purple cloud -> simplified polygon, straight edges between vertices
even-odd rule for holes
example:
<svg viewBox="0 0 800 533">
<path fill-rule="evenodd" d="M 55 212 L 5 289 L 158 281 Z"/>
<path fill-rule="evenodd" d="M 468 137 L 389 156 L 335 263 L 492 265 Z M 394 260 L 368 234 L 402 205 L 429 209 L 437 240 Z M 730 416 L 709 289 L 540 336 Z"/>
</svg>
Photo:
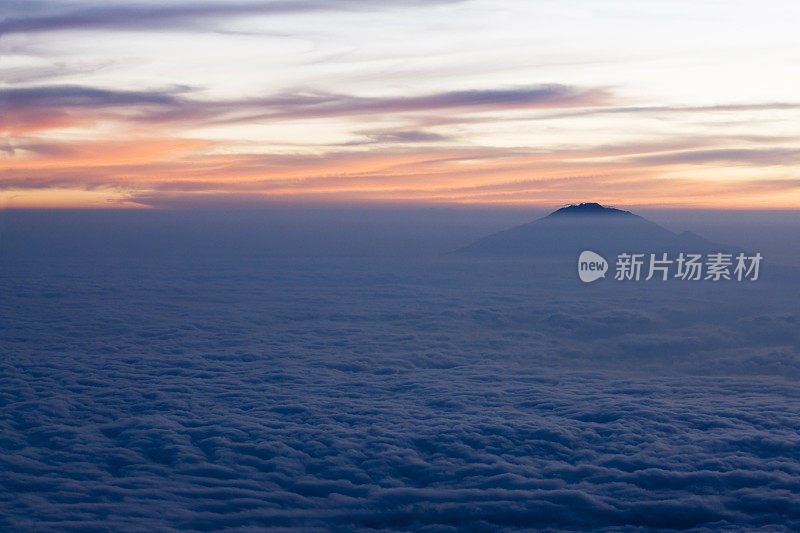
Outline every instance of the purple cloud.
<svg viewBox="0 0 800 533">
<path fill-rule="evenodd" d="M 67 5 L 57 2 L 13 2 L 5 5 L 0 14 L 4 17 L 0 21 L 0 34 L 69 30 L 92 30 L 96 29 L 121 30 L 197 29 L 226 18 L 247 16 L 311 12 L 316 11 L 358 11 L 374 9 L 388 9 L 457 2 L 462 0 L 395 0 L 390 2 L 375 0 L 358 1 L 352 0 L 309 0 L 285 1 L 262 2 L 201 2 L 173 4 L 135 3 L 116 4 L 106 3 L 88 3 Z"/>
</svg>

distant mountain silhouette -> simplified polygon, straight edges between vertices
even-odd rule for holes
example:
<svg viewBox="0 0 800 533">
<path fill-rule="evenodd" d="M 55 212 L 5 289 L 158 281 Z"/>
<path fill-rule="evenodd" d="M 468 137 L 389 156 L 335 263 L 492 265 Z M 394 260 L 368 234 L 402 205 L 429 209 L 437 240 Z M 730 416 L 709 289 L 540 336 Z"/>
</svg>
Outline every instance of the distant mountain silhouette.
<svg viewBox="0 0 800 533">
<path fill-rule="evenodd" d="M 574 257 L 584 250 L 590 250 L 605 254 L 613 255 L 622 252 L 642 253 L 679 252 L 693 253 L 734 252 L 739 248 L 714 243 L 691 232 L 677 234 L 631 212 L 601 205 L 597 203 L 581 203 L 561 208 L 544 217 L 525 224 L 481 238 L 469 245 L 453 252 L 459 254 L 481 256 Z"/>
</svg>

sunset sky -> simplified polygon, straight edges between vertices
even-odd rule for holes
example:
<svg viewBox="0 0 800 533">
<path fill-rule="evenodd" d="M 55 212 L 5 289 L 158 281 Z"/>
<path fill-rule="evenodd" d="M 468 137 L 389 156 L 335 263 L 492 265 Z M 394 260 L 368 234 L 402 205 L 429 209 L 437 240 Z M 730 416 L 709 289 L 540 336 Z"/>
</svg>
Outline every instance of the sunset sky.
<svg viewBox="0 0 800 533">
<path fill-rule="evenodd" d="M 800 3 L 792 1 L 503 1 L 295 0 L 264 2 L 56 2 L 45 0 L 9 0 L 0 5 L 0 207 L 163 207 L 267 204 L 271 202 L 548 205 L 587 200 L 619 205 L 780 209 L 800 207 Z"/>
</svg>

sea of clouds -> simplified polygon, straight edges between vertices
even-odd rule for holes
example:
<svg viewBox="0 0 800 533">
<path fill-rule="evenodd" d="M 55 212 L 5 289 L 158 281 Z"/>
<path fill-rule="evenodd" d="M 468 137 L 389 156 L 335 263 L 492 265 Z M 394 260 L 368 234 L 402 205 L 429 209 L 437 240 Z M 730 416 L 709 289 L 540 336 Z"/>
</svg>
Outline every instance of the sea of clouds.
<svg viewBox="0 0 800 533">
<path fill-rule="evenodd" d="M 220 254 L 104 252 L 93 243 L 94 253 L 32 253 L 1 261 L 0 276 L 0 530 L 7 531 L 291 531 L 496 531 L 500 529 L 643 531 L 656 529 L 793 531 L 800 529 L 800 287 L 790 270 L 749 283 L 580 283 L 572 265 L 531 260 L 479 260 L 433 253 L 254 255 L 228 248 Z"/>
</svg>

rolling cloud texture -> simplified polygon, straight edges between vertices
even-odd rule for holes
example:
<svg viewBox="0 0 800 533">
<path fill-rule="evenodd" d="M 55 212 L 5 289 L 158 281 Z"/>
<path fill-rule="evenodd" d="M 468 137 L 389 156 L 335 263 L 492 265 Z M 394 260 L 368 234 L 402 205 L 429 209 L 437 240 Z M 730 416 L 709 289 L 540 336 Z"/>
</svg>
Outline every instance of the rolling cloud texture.
<svg viewBox="0 0 800 533">
<path fill-rule="evenodd" d="M 107 215 L 53 215 L 45 223 L 21 214 L 6 217 L 0 292 L 2 362 L 0 374 L 0 528 L 10 531 L 261 530 L 489 531 L 507 529 L 642 531 L 657 527 L 699 531 L 734 529 L 788 531 L 800 528 L 800 396 L 794 383 L 800 375 L 800 310 L 789 281 L 773 276 L 752 284 L 579 284 L 570 266 L 537 261 L 488 261 L 405 251 L 393 257 L 372 251 L 403 243 L 397 234 L 309 254 L 285 252 L 299 237 L 286 225 L 171 214 L 171 226 L 158 221 L 121 226 Z M 325 217 L 308 222 L 323 243 L 335 235 Z M 240 228 L 239 239 L 225 238 L 225 223 Z M 78 231 L 86 222 L 97 230 Z"/>
</svg>

